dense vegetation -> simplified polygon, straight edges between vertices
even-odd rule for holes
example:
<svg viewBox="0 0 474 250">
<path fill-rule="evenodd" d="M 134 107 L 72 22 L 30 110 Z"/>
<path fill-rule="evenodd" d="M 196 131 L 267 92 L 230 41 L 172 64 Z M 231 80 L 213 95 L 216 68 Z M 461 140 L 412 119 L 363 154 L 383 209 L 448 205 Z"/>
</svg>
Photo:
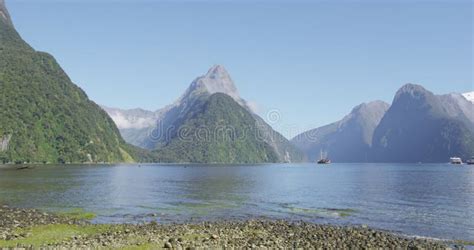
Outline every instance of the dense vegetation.
<svg viewBox="0 0 474 250">
<path fill-rule="evenodd" d="M 251 110 L 247 102 L 239 97 L 238 91 L 228 73 L 222 65 L 215 65 L 204 75 L 196 78 L 180 98 L 174 103 L 154 112 L 135 109 L 133 110 L 124 110 L 109 108 L 104 109 L 113 117 L 117 117 L 119 113 L 120 119 L 124 118 L 132 124 L 139 120 L 154 120 L 155 122 L 147 127 L 143 127 L 140 123 L 138 127 L 122 127 L 120 131 L 125 140 L 134 145 L 151 150 L 161 149 L 165 146 L 170 145 L 170 138 L 173 134 L 173 130 L 176 130 L 192 116 L 188 115 L 202 112 L 202 104 L 214 93 L 220 93 L 229 96 L 238 104 L 246 110 L 252 117 L 245 116 L 246 121 L 237 121 L 239 117 L 234 117 L 227 114 L 222 116 L 221 124 L 231 124 L 235 121 L 240 122 L 252 123 L 252 129 L 256 128 L 259 131 L 252 131 L 252 135 L 258 135 L 260 142 L 263 142 L 269 146 L 277 157 L 279 162 L 302 162 L 304 158 L 304 154 L 291 144 L 287 139 L 277 132 L 260 117 Z M 173 152 L 174 149 L 170 146 L 163 150 L 159 150 L 161 160 L 170 161 L 181 157 L 173 156 L 177 153 L 182 151 L 177 147 L 178 152 Z M 234 156 L 231 152 L 228 157 L 216 157 L 211 161 L 228 162 L 235 162 Z M 233 147 L 239 146 L 232 143 L 219 144 L 221 152 L 225 151 L 224 147 L 229 146 L 228 151 L 233 152 Z M 204 142 L 191 142 L 191 145 L 200 146 L 202 150 L 210 146 Z M 245 159 L 246 155 L 242 155 L 240 162 L 254 162 L 256 159 L 250 158 Z M 214 117 L 210 116 L 202 118 L 201 124 L 197 123 L 195 125 L 207 126 L 205 119 Z M 191 157 L 200 161 L 206 161 L 211 159 L 204 160 L 197 157 Z M 185 161 L 190 161 L 189 156 Z M 187 138 L 189 142 L 193 138 Z M 191 149 L 194 152 L 199 149 Z M 273 161 L 269 157 L 267 161 Z M 200 131 L 202 134 L 206 131 Z M 209 150 L 217 150 L 213 148 Z M 241 142 L 236 141 L 237 144 Z"/>
<path fill-rule="evenodd" d="M 23 41 L 14 28 L 2 0 L 0 10 L 7 18 L 0 18 L 0 163 L 70 163 L 93 162 L 127 162 L 136 160 L 142 162 L 157 162 L 244 163 L 275 162 L 280 161 L 277 152 L 267 143 L 269 135 L 265 134 L 264 138 L 260 138 L 255 117 L 226 94 L 202 95 L 197 92 L 191 94 L 190 103 L 185 102 L 184 117 L 171 112 L 170 116 L 178 119 L 168 119 L 171 125 L 164 140 L 160 140 L 158 149 L 153 152 L 126 144 L 121 137 L 114 123 L 100 107 L 88 99 L 87 95 L 78 87 L 74 85 L 52 56 L 45 53 L 36 51 Z M 284 149 L 288 150 L 293 148 L 289 143 Z M 183 130 L 187 136 L 183 137 Z"/>
<path fill-rule="evenodd" d="M 255 120 L 252 115 L 229 96 L 221 93 L 216 93 L 207 98 L 203 98 L 195 102 L 194 107 L 182 118 L 175 123 L 174 129 L 169 131 L 169 137 L 166 144 L 156 151 L 157 156 L 159 161 L 168 162 L 224 163 L 244 163 L 277 162 L 278 158 L 273 149 L 259 137 L 258 130 Z"/>
<path fill-rule="evenodd" d="M 88 99 L 87 95 L 78 87 L 74 85 L 52 56 L 42 52 L 36 52 L 22 40 L 8 20 L 0 18 L 0 145 L 0 162 L 10 162 L 21 163 L 25 162 L 46 163 L 93 162 L 124 162 L 133 161 L 133 157 L 128 152 L 132 147 L 125 144 L 113 122 L 100 107 Z"/>
</svg>

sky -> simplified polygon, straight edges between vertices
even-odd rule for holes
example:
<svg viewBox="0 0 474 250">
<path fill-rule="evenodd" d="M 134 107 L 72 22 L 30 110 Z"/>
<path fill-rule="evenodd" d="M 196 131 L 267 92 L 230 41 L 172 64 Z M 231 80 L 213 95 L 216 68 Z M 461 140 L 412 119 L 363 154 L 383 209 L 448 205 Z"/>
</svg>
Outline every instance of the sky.
<svg viewBox="0 0 474 250">
<path fill-rule="evenodd" d="M 339 120 L 358 104 L 374 100 L 391 102 L 396 91 L 405 83 L 417 83 L 437 94 L 473 91 L 473 1 L 446 1 L 368 1 L 248 1 L 209 1 L 94 0 L 7 0 L 7 6 L 17 29 L 24 39 L 36 49 L 53 54 L 72 80 L 78 85 L 98 104 L 125 109 L 138 107 L 150 110 L 157 110 L 176 100 L 196 77 L 205 74 L 212 65 L 221 64 L 227 68 L 243 98 L 255 104 L 259 114 L 277 130 L 290 138 L 301 132 Z"/>
</svg>

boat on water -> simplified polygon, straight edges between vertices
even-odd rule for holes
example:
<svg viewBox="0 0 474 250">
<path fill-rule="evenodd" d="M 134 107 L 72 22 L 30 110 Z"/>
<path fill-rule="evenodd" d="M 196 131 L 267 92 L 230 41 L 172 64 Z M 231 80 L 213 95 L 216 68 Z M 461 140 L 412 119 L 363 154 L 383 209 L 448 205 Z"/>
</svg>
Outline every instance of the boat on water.
<svg viewBox="0 0 474 250">
<path fill-rule="evenodd" d="M 472 158 L 468 160 L 465 162 L 469 165 L 474 165 L 474 156 L 472 157 L 470 157 Z"/>
<path fill-rule="evenodd" d="M 320 154 L 320 158 L 317 162 L 317 164 L 330 164 L 331 162 L 331 161 L 327 156 L 327 152 L 323 152 L 321 149 Z"/>
<path fill-rule="evenodd" d="M 321 159 L 316 162 L 319 164 L 330 164 L 331 162 L 331 160 L 329 159 Z"/>
<path fill-rule="evenodd" d="M 462 159 L 459 157 L 451 157 L 450 159 L 450 163 L 455 165 L 459 165 L 463 164 Z"/>
</svg>

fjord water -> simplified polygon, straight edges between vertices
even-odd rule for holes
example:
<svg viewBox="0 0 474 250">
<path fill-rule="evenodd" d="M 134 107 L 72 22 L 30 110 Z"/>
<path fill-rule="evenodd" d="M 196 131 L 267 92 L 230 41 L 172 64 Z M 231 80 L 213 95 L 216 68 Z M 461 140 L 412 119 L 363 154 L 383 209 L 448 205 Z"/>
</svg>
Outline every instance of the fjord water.
<svg viewBox="0 0 474 250">
<path fill-rule="evenodd" d="M 17 170 L 13 167 L 0 167 L 0 202 L 14 206 L 38 208 L 50 211 L 65 211 L 81 209 L 98 214 L 95 223 L 135 223 L 153 220 L 163 223 L 227 219 L 269 218 L 295 220 L 346 225 L 355 224 L 365 224 L 375 228 L 389 230 L 406 234 L 447 239 L 474 240 L 474 167 L 456 167 L 446 164 L 336 164 L 325 166 L 310 164 L 275 164 L 269 165 L 224 166 L 220 165 L 126 165 L 104 166 L 37 166 L 32 169 Z"/>
</svg>

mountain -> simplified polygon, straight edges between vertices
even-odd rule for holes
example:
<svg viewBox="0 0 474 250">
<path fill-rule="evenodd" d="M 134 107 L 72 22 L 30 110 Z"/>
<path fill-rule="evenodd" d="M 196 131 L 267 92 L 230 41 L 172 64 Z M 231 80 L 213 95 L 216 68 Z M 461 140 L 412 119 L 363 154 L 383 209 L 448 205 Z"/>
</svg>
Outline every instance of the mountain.
<svg viewBox="0 0 474 250">
<path fill-rule="evenodd" d="M 151 150 L 158 150 L 164 152 L 161 148 L 176 144 L 171 142 L 175 138 L 173 133 L 184 124 L 189 124 L 191 118 L 190 114 L 196 114 L 207 111 L 202 108 L 204 104 L 209 101 L 210 97 L 217 93 L 224 94 L 233 100 L 233 103 L 229 102 L 220 102 L 229 106 L 222 109 L 235 110 L 235 104 L 239 105 L 242 109 L 249 113 L 252 118 L 253 128 L 254 126 L 253 137 L 258 136 L 263 142 L 269 146 L 277 157 L 267 157 L 259 158 L 259 160 L 281 162 L 301 161 L 304 155 L 297 149 L 285 138 L 280 134 L 272 129 L 265 121 L 252 111 L 251 106 L 245 100 L 241 98 L 234 83 L 226 69 L 220 65 L 216 65 L 209 69 L 206 74 L 195 79 L 184 93 L 178 100 L 162 109 L 154 112 L 143 112 L 136 116 L 130 114 L 138 114 L 132 110 L 119 111 L 118 109 L 104 108 L 115 121 L 126 141 L 140 147 Z M 231 125 L 228 121 L 236 122 L 234 117 L 229 114 L 225 115 L 221 112 L 223 124 Z M 155 119 L 153 126 L 137 126 L 137 121 L 149 120 L 150 119 Z M 226 158 L 224 162 L 236 162 L 236 159 L 242 162 L 247 162 L 253 159 Z M 198 161 L 213 162 L 217 159 L 210 157 Z M 226 144 L 229 150 L 234 150 L 230 144 Z M 205 119 L 201 118 L 202 124 L 207 124 Z M 247 119 L 244 127 L 250 127 Z M 122 124 L 135 124 L 132 126 L 126 127 Z M 180 160 L 187 161 L 191 159 L 185 158 Z M 122 118 L 127 118 L 125 123 Z M 241 118 L 247 118 L 247 114 Z M 234 154 L 230 153 L 229 157 Z M 197 148 L 193 150 L 201 150 Z"/>
<path fill-rule="evenodd" d="M 470 92 L 462 94 L 467 100 L 473 103 L 474 103 L 474 91 L 473 91 L 471 92 Z"/>
<path fill-rule="evenodd" d="M 181 97 L 177 99 L 174 103 L 156 111 L 149 111 L 141 109 L 134 109 L 126 110 L 101 106 L 109 114 L 116 124 L 126 141 L 134 145 L 151 150 L 155 149 L 160 142 L 164 140 L 163 130 L 169 128 L 173 122 L 177 120 L 181 115 L 191 108 L 196 100 L 204 96 L 209 96 L 215 93 L 224 93 L 230 96 L 241 105 L 246 106 L 245 101 L 241 99 L 227 71 L 221 65 L 217 65 L 208 70 L 206 75 L 196 78 L 191 84 Z"/>
<path fill-rule="evenodd" d="M 13 24 L 10 17 L 9 13 L 6 7 L 5 2 L 4 0 L 0 0 L 0 18 L 2 21 L 4 23 L 10 26 L 13 26 Z"/>
<path fill-rule="evenodd" d="M 357 106 L 347 115 L 341 120 L 331 124 L 302 133 L 291 140 L 292 143 L 307 154 L 309 160 L 314 161 L 319 159 L 321 150 L 327 152 L 328 156 L 332 161 L 339 162 L 365 162 L 369 161 L 369 156 L 372 143 L 372 137 L 375 129 L 389 107 L 389 104 L 381 101 L 375 101 L 368 103 L 364 103 Z"/>
<path fill-rule="evenodd" d="M 4 1 L 0 0 L 0 151 L 0 162 L 48 162 L 52 163 L 107 162 L 131 162 L 135 153 L 145 153 L 125 143 L 114 123 L 102 109 L 88 98 L 84 91 L 73 83 L 51 55 L 36 51 L 25 42 L 16 31 L 12 23 Z"/>
<path fill-rule="evenodd" d="M 8 11 L 5 4 L 5 0 L 0 0 L 0 26 L 1 24 L 0 31 L 0 49 L 14 49 L 33 50 L 27 43 L 25 43 L 17 32 L 14 27 Z"/>
<path fill-rule="evenodd" d="M 149 111 L 141 109 L 134 109 L 126 110 L 102 106 L 102 109 L 104 109 L 114 121 L 119 129 L 131 129 L 129 128 L 139 129 L 148 127 L 153 126 L 157 118 L 154 112 Z"/>
<path fill-rule="evenodd" d="M 127 110 L 102 106 L 102 107 L 109 115 L 113 120 L 118 128 L 124 140 L 133 145 L 139 145 L 146 140 L 154 125 L 159 118 L 159 112 L 154 112 L 146 110 L 140 109 L 133 109 Z"/>
<path fill-rule="evenodd" d="M 279 162 L 278 156 L 271 146 L 257 136 L 258 127 L 251 113 L 241 106 L 231 97 L 222 93 L 215 93 L 207 98 L 203 98 L 198 100 L 193 104 L 193 108 L 186 111 L 179 120 L 173 124 L 176 129 L 171 129 L 166 143 L 156 151 L 159 161 L 174 162 L 215 163 L 246 163 Z"/>
<path fill-rule="evenodd" d="M 465 99 L 461 94 L 435 95 L 421 86 L 408 83 L 397 92 L 391 106 L 374 132 L 373 143 L 373 160 L 380 162 L 447 162 L 451 156 L 458 156 L 464 158 L 470 158 L 474 153 L 474 104 Z"/>
</svg>

